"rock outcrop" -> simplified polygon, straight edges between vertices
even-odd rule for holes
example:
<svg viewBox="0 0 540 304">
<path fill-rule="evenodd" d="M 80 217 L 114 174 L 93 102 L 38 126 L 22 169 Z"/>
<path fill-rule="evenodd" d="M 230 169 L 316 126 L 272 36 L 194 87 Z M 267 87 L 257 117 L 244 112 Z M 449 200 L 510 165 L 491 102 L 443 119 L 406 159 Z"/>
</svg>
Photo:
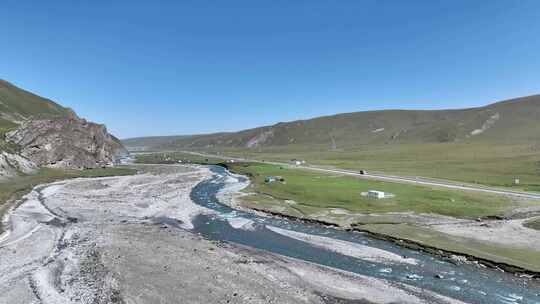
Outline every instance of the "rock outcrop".
<svg viewBox="0 0 540 304">
<path fill-rule="evenodd" d="M 19 155 L 6 152 L 5 150 L 0 153 L 0 179 L 8 178 L 16 175 L 20 173 L 29 174 L 34 173 L 37 169 L 37 165 L 25 158 Z"/>
<path fill-rule="evenodd" d="M 118 139 L 109 134 L 105 126 L 89 122 L 73 115 L 68 117 L 49 119 L 30 120 L 23 123 L 15 130 L 6 134 L 6 141 L 17 145 L 20 149 L 20 155 L 39 166 L 72 169 L 87 169 L 104 167 L 113 165 L 120 156 L 127 152 Z"/>
</svg>

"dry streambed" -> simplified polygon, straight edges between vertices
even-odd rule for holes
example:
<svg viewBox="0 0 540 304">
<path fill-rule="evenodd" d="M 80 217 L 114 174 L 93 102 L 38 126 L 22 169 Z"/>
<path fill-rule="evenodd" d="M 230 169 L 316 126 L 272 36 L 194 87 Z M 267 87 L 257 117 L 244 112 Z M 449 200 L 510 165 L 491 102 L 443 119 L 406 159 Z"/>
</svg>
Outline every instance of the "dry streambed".
<svg viewBox="0 0 540 304">
<path fill-rule="evenodd" d="M 36 188 L 24 198 L 24 202 L 6 218 L 8 231 L 0 237 L 0 303 L 460 303 L 408 286 L 339 271 L 239 246 L 208 241 L 190 232 L 192 218 L 199 214 L 213 212 L 192 203 L 189 192 L 198 183 L 212 175 L 207 169 L 198 167 L 162 166 L 144 166 L 147 173 L 134 176 L 70 180 Z M 378 253 L 355 247 L 351 254 L 368 255 L 372 258 L 399 259 L 392 256 L 377 257 Z M 329 246 L 329 240 L 315 239 L 320 246 Z M 344 243 L 340 250 L 348 250 Z M 293 235 L 299 239 L 307 236 Z"/>
</svg>

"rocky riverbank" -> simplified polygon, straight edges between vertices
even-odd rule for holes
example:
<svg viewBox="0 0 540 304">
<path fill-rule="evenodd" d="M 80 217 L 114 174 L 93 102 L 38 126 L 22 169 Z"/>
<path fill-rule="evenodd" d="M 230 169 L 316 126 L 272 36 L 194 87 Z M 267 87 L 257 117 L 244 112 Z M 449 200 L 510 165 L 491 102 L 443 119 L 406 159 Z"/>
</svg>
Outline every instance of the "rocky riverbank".
<svg viewBox="0 0 540 304">
<path fill-rule="evenodd" d="M 430 245 L 412 239 L 402 238 L 389 234 L 382 233 L 372 229 L 374 225 L 363 226 L 354 222 L 354 215 L 344 211 L 348 220 L 344 220 L 342 216 L 335 216 L 330 212 L 321 212 L 315 216 L 300 215 L 296 213 L 292 214 L 288 212 L 288 208 L 260 206 L 244 201 L 245 197 L 251 194 L 237 191 L 230 191 L 220 196 L 222 202 L 234 208 L 267 216 L 271 216 L 344 230 L 369 234 L 371 237 L 391 242 L 406 248 L 426 252 L 458 264 L 471 264 L 483 268 L 491 268 L 526 278 L 540 278 L 540 272 L 512 264 L 499 261 L 482 256 Z M 490 220 L 484 221 L 464 220 L 434 215 L 392 214 L 395 218 L 387 225 L 393 225 L 397 218 L 407 223 L 418 223 L 422 226 L 430 227 L 435 231 L 461 237 L 467 237 L 472 242 L 478 242 L 495 241 L 498 245 L 511 246 L 521 246 L 526 243 L 527 249 L 540 250 L 538 243 L 534 241 L 540 236 L 540 232 L 523 226 L 524 219 L 506 220 Z M 246 189 L 250 185 L 249 178 L 245 177 L 244 182 L 234 186 L 238 190 Z M 506 239 L 496 238 L 502 234 L 512 236 Z M 358 215 L 362 218 L 367 215 Z"/>
<path fill-rule="evenodd" d="M 212 214 L 211 210 L 194 204 L 190 199 L 191 188 L 212 174 L 207 168 L 174 166 L 140 166 L 146 173 L 133 176 L 70 180 L 36 187 L 8 217 L 8 232 L 0 236 L 0 302 L 4 303 L 176 303 L 180 302 L 191 303 L 462 303 L 409 286 L 340 271 L 236 245 L 210 241 L 190 232 L 192 218 L 200 214 Z"/>
</svg>

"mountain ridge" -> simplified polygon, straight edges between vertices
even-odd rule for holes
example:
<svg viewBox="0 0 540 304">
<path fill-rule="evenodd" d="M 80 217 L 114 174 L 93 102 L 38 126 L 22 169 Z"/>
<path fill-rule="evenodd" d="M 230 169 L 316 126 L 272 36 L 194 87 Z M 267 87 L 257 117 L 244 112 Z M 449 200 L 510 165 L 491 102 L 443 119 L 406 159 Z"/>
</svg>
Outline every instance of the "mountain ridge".
<svg viewBox="0 0 540 304">
<path fill-rule="evenodd" d="M 436 110 L 407 110 L 395 109 L 345 113 L 279 123 L 235 132 L 223 132 L 211 134 L 136 138 L 124 140 L 124 144 L 130 148 L 160 150 L 240 148 L 246 149 L 293 146 L 320 147 L 332 150 L 362 145 L 370 145 L 409 143 L 481 142 L 506 143 L 519 143 L 540 139 L 540 94 L 495 102 L 485 106 L 460 109 Z"/>
<path fill-rule="evenodd" d="M 46 118 L 72 116 L 76 115 L 74 111 L 59 104 L 49 99 L 44 98 L 29 91 L 24 90 L 5 80 L 0 79 L 0 125 L 18 124 L 27 119 L 33 118 Z"/>
</svg>

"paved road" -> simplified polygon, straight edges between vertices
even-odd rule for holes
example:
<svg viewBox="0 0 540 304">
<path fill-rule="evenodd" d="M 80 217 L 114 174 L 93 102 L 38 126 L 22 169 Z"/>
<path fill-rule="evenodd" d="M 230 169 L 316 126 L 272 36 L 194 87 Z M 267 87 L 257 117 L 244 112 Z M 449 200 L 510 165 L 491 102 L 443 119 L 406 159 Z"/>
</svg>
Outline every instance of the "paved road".
<svg viewBox="0 0 540 304">
<path fill-rule="evenodd" d="M 323 168 L 311 165 L 295 166 L 287 163 L 275 162 L 270 162 L 266 161 L 265 163 L 273 164 L 281 166 L 285 166 L 291 168 L 299 168 L 328 173 L 334 173 L 348 175 L 362 178 L 387 181 L 423 185 L 440 187 L 457 190 L 481 192 L 502 195 L 531 199 L 540 200 L 540 194 L 524 192 L 505 190 L 483 186 L 466 185 L 462 185 L 450 182 L 439 181 L 435 181 L 423 178 L 416 178 L 377 174 L 362 174 L 358 172 L 349 170 Z M 208 157 L 240 161 L 245 161 L 260 162 L 260 160 L 247 159 L 241 158 L 235 158 L 218 155 L 209 154 L 186 151 L 181 151 L 190 154 Z"/>
</svg>

